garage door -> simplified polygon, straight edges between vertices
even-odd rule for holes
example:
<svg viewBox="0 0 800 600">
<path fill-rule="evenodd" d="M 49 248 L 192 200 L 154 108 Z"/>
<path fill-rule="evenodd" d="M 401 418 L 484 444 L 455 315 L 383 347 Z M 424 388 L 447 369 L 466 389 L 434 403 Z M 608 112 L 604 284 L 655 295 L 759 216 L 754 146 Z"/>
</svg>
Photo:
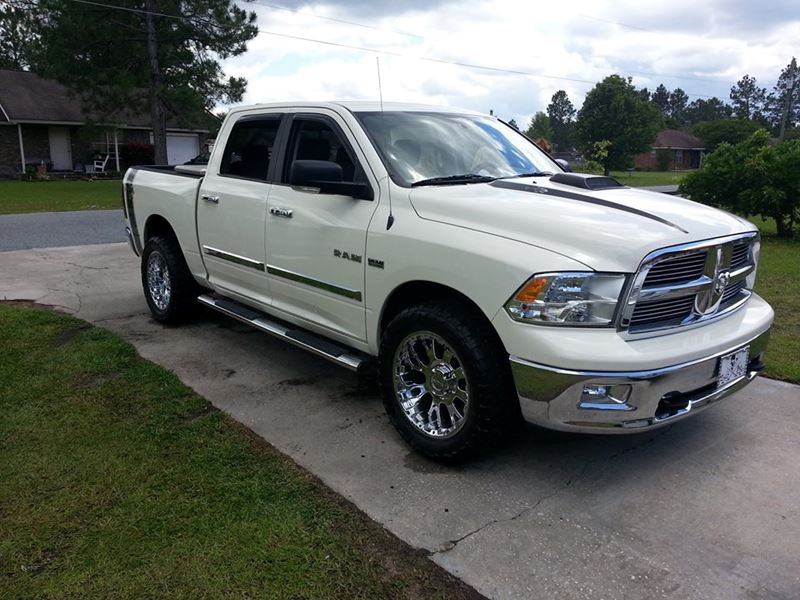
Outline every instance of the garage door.
<svg viewBox="0 0 800 600">
<path fill-rule="evenodd" d="M 184 163 L 200 154 L 199 147 L 199 136 L 195 134 L 171 134 L 167 133 L 167 147 L 168 163 L 172 165 Z"/>
</svg>

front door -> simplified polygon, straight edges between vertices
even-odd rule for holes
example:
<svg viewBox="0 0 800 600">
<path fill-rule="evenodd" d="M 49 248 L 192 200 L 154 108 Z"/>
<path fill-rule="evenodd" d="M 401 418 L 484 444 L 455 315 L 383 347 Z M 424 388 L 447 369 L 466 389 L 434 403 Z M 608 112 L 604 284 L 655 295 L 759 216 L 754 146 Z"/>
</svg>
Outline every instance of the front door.
<svg viewBox="0 0 800 600">
<path fill-rule="evenodd" d="M 274 168 L 271 159 L 282 118 L 282 114 L 261 112 L 243 113 L 220 132 L 220 139 L 228 139 L 221 157 L 216 154 L 208 166 L 197 203 L 197 218 L 199 243 L 210 282 L 216 287 L 239 299 L 253 301 L 265 305 L 270 303 L 269 286 L 266 275 L 266 255 L 265 236 L 267 201 L 271 187 L 268 176 Z"/>
<path fill-rule="evenodd" d="M 49 136 L 50 158 L 53 166 L 53 170 L 68 171 L 72 171 L 73 167 L 72 162 L 71 145 L 70 130 L 66 127 L 48 127 Z"/>
<path fill-rule="evenodd" d="M 367 182 L 376 193 L 377 187 L 373 174 L 362 166 L 368 164 L 355 143 L 346 123 L 333 111 L 321 110 L 315 114 L 298 113 L 293 116 L 280 174 L 272 188 L 268 202 L 267 229 L 267 267 L 274 308 L 321 326 L 338 336 L 362 341 L 366 339 L 364 286 L 367 230 L 377 205 L 377 197 L 373 200 L 356 199 L 347 195 L 320 193 L 317 189 L 289 185 L 293 161 L 324 161 L 339 164 L 344 182 Z"/>
</svg>

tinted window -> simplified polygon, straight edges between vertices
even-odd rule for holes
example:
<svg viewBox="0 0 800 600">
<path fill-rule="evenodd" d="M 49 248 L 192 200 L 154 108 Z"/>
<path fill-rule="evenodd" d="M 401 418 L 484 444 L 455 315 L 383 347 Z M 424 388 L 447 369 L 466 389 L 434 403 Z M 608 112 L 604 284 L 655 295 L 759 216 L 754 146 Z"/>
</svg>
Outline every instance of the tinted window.
<svg viewBox="0 0 800 600">
<path fill-rule="evenodd" d="M 291 170 L 291 166 L 294 160 L 318 160 L 335 162 L 342 168 L 343 182 L 362 182 L 366 181 L 365 177 L 350 149 L 335 129 L 320 119 L 295 119 L 293 124 L 288 159 L 285 166 L 284 181 L 288 181 Z"/>
<path fill-rule="evenodd" d="M 280 121 L 280 117 L 254 119 L 246 118 L 235 123 L 224 151 L 220 168 L 220 174 L 234 176 L 263 181 L 267 179 L 267 174 Z"/>
</svg>

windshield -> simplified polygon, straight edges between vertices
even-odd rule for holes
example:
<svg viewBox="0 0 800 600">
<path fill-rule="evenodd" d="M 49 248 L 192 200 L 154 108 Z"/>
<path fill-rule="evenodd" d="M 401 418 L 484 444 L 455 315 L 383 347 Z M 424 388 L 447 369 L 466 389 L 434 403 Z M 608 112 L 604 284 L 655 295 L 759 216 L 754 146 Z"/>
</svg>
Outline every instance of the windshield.
<svg viewBox="0 0 800 600">
<path fill-rule="evenodd" d="M 355 114 L 377 148 L 393 180 L 403 186 L 450 183 L 479 183 L 495 179 L 542 172 L 555 173 L 561 170 L 556 163 L 524 136 L 496 119 L 483 116 L 436 112 L 360 112 Z"/>
</svg>

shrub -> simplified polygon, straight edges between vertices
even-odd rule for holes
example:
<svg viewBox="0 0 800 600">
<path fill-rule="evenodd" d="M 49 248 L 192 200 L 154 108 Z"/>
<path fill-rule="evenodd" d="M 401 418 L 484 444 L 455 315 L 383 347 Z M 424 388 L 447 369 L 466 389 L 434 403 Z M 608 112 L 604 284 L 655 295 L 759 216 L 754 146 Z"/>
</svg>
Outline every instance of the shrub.
<svg viewBox="0 0 800 600">
<path fill-rule="evenodd" d="M 666 171 L 670 169 L 672 158 L 672 150 L 665 148 L 660 148 L 656 150 L 656 157 L 657 169 L 660 171 Z"/>
<path fill-rule="evenodd" d="M 712 153 L 707 156 L 703 168 L 686 176 L 680 187 L 680 192 L 693 200 L 720 207 L 748 216 L 755 215 L 775 219 L 778 236 L 791 237 L 800 217 L 800 140 L 792 140 L 772 145 L 767 131 L 759 130 L 743 141 L 734 145 L 724 142 Z"/>
<path fill-rule="evenodd" d="M 139 165 L 151 165 L 155 163 L 154 152 L 154 146 L 150 144 L 132 142 L 123 144 L 120 149 L 120 157 L 128 167 Z"/>
</svg>

